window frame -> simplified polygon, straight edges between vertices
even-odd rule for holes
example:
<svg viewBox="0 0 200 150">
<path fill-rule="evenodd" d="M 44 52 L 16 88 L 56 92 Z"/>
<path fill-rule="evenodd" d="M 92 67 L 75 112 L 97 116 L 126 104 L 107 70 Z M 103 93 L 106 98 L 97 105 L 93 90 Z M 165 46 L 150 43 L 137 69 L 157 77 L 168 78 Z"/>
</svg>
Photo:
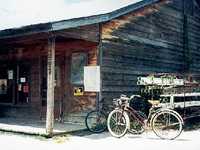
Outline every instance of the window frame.
<svg viewBox="0 0 200 150">
<path fill-rule="evenodd" d="M 88 64 L 88 53 L 86 52 L 75 52 L 71 54 L 70 70 L 70 82 L 71 84 L 76 86 L 85 84 L 83 83 L 84 77 L 83 78 L 84 74 L 83 72 L 82 77 L 82 81 L 78 82 L 74 82 L 72 78 L 73 74 L 73 70 L 72 72 L 73 69 L 73 65 L 72 67 L 73 61 L 73 54 L 75 56 L 75 55 L 79 55 L 80 58 L 80 56 L 86 57 L 85 58 L 83 66 L 82 64 L 84 70 L 84 66 L 87 66 Z M 77 57 L 79 57 L 77 56 L 76 56 Z"/>
</svg>

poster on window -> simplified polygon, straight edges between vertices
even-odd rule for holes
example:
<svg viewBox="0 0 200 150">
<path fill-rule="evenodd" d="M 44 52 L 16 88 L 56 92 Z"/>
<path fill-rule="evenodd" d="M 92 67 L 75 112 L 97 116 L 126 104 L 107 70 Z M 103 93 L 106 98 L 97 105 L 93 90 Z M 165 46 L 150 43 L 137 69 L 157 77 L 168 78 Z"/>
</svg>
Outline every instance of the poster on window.
<svg viewBox="0 0 200 150">
<path fill-rule="evenodd" d="M 84 69 L 84 90 L 88 92 L 100 92 L 100 67 L 98 66 L 85 66 Z"/>
<path fill-rule="evenodd" d="M 7 79 L 0 79 L 0 94 L 7 94 Z"/>
</svg>

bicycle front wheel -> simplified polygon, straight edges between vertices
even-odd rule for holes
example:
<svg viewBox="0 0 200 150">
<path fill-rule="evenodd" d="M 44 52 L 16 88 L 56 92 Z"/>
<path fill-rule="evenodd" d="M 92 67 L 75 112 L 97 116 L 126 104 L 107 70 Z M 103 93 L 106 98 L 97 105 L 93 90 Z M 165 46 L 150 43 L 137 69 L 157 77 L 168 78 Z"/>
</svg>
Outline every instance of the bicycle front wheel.
<svg viewBox="0 0 200 150">
<path fill-rule="evenodd" d="M 130 123 L 129 118 L 127 113 L 122 111 L 123 110 L 117 109 L 116 109 L 111 112 L 110 113 L 107 120 L 107 125 L 108 129 L 112 136 L 119 138 L 125 135 L 128 129 L 129 129 Z"/>
<path fill-rule="evenodd" d="M 96 133 L 100 133 L 105 131 L 107 127 L 106 124 L 106 116 L 103 112 L 99 111 L 92 111 L 88 113 L 85 119 L 85 123 L 87 128 L 90 132 Z"/>
<path fill-rule="evenodd" d="M 152 128 L 155 134 L 161 138 L 163 139 L 167 139 L 171 140 L 174 139 L 180 135 L 182 131 L 183 127 L 182 121 L 180 117 L 175 113 L 172 112 L 174 111 L 160 111 L 153 117 L 152 122 Z"/>
</svg>

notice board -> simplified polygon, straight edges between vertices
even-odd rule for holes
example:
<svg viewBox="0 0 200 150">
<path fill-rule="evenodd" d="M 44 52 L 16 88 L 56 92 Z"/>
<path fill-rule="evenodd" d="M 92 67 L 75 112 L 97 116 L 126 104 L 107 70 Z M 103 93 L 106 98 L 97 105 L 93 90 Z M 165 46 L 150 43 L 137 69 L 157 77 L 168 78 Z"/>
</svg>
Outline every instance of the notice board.
<svg viewBox="0 0 200 150">
<path fill-rule="evenodd" d="M 88 92 L 100 92 L 100 67 L 98 66 L 85 66 L 84 69 L 84 90 Z"/>
</svg>

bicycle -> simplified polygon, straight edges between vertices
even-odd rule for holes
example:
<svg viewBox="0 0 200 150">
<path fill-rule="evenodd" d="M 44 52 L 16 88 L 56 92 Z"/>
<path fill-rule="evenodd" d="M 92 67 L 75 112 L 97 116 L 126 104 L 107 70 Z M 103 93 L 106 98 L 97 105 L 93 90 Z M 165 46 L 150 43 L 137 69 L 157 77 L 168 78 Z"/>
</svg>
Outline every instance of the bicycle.
<svg viewBox="0 0 200 150">
<path fill-rule="evenodd" d="M 103 109 L 100 109 L 99 104 L 99 102 L 97 105 L 97 109 L 95 110 L 90 111 L 86 116 L 85 120 L 85 124 L 88 130 L 93 133 L 100 133 L 104 132 L 107 128 L 107 118 L 106 114 L 101 110 Z"/>
<path fill-rule="evenodd" d="M 125 95 L 121 95 L 121 97 L 113 101 L 116 106 L 114 110 L 109 113 L 107 121 L 107 125 L 108 129 L 112 136 L 120 138 L 120 137 L 124 136 L 127 132 L 128 131 L 132 133 L 141 133 L 150 128 L 152 128 L 153 132 L 159 137 L 162 139 L 169 139 L 171 140 L 177 138 L 181 133 L 183 129 L 183 121 L 182 117 L 175 111 L 167 108 L 156 107 L 158 106 L 158 102 L 153 104 L 151 101 L 152 105 L 152 106 L 150 110 L 149 109 L 149 113 L 148 117 L 145 117 L 141 112 L 137 111 L 129 106 L 129 103 L 131 99 L 139 95 L 132 95 L 130 98 Z M 131 124 L 136 124 L 132 127 Z"/>
</svg>

